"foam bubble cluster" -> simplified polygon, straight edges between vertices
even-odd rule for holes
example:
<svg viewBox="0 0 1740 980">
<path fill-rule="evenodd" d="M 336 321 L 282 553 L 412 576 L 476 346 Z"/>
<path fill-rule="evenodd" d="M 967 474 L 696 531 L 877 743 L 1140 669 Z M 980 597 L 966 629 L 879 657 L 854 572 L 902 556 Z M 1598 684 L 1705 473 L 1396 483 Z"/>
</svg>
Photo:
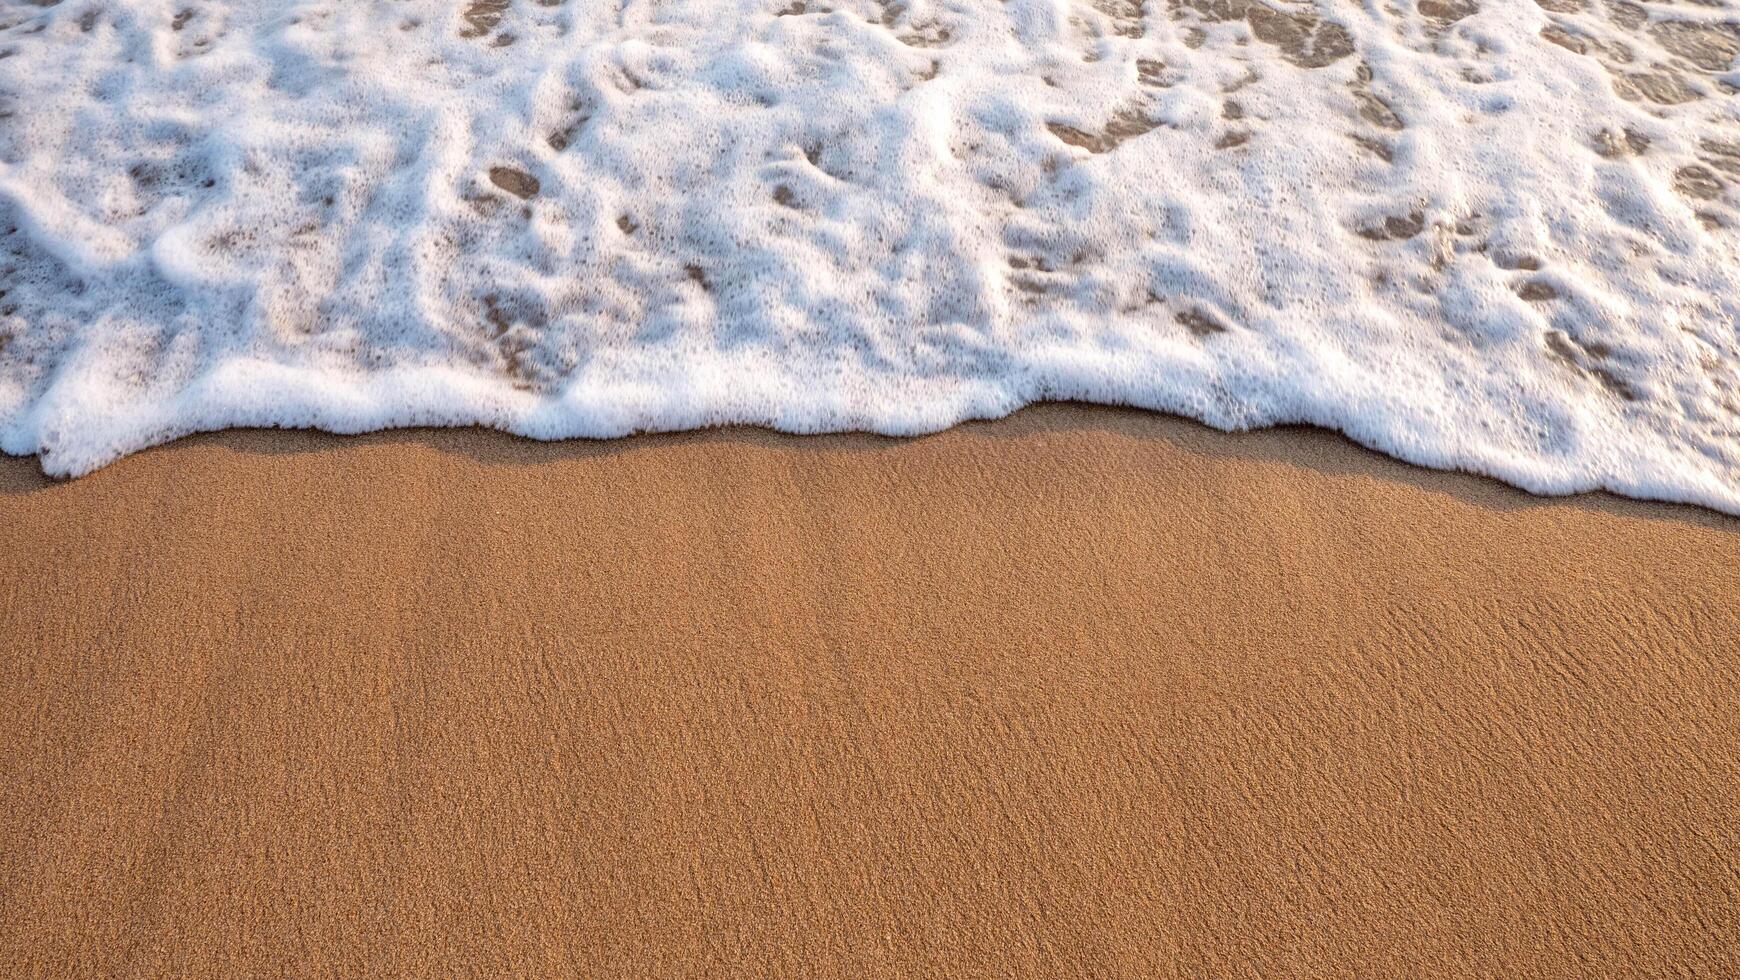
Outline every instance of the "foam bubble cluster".
<svg viewBox="0 0 1740 980">
<path fill-rule="evenodd" d="M 1609 491 L 1740 509 L 1740 15 L 1723 0 L 1375 0 L 618 0 L 41 0 L 0 10 L 0 447 L 71 475 L 190 431 L 241 425 L 360 430 L 419 424 L 483 424 L 542 439 L 749 422 L 792 431 L 926 432 L 1047 398 L 1119 403 L 1181 413 L 1226 429 L 1310 422 L 1416 463 L 1485 472 L 1537 492 Z"/>
</svg>

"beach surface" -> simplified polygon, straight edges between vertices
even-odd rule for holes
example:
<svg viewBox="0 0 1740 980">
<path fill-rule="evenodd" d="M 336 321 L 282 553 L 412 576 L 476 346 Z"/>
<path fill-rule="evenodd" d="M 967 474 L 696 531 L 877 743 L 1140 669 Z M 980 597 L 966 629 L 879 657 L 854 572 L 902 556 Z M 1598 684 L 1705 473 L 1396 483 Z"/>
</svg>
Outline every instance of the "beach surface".
<svg viewBox="0 0 1740 980">
<path fill-rule="evenodd" d="M 1308 429 L 1226 435 L 1177 419 L 1123 410 L 1049 405 L 915 440 L 723 430 L 602 442 L 535 443 L 481 430 L 400 431 L 348 438 L 300 432 L 227 432 L 147 451 L 69 483 L 49 482 L 29 459 L 0 459 L 0 973 L 7 976 L 488 975 L 1459 977 L 1728 976 L 1740 974 L 1740 521 L 1702 510 L 1594 496 L 1543 500 L 1477 477 L 1421 471 Z"/>
</svg>

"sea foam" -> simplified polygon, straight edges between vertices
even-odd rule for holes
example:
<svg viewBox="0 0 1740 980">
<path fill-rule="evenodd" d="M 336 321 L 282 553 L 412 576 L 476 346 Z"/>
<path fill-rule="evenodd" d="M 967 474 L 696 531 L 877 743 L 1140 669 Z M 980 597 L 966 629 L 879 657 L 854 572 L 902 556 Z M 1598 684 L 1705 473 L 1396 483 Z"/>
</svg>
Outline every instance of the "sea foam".
<svg viewBox="0 0 1740 980">
<path fill-rule="evenodd" d="M 1426 0 L 1296 3 L 1279 0 L 621 0 L 237 0 L 38 0 L 0 12 L 0 448 L 74 475 L 187 432 L 242 425 L 358 431 L 391 426 L 483 424 L 542 439 L 749 422 L 791 431 L 926 432 L 1048 398 L 1120 403 L 1185 414 L 1222 428 L 1315 423 L 1412 462 L 1484 472 L 1536 492 L 1609 491 L 1740 509 L 1740 13 L 1716 1 Z"/>
</svg>

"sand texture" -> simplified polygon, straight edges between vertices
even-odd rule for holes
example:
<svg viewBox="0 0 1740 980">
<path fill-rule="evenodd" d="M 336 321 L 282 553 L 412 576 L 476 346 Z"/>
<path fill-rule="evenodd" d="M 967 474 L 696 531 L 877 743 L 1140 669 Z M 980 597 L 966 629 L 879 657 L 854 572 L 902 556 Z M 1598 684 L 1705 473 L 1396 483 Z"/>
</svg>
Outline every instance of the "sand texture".
<svg viewBox="0 0 1740 980">
<path fill-rule="evenodd" d="M 27 459 L 0 463 L 0 976 L 476 976 L 1715 977 L 1739 975 L 1740 520 L 1606 497 L 1541 500 L 1481 479 L 1417 471 L 1314 431 L 1229 435 L 1139 412 L 1052 406 L 914 441 L 721 431 L 603 443 L 535 444 L 477 431 L 405 431 L 348 439 L 304 433 L 224 433 L 149 451 L 70 483 L 48 483 Z"/>
</svg>

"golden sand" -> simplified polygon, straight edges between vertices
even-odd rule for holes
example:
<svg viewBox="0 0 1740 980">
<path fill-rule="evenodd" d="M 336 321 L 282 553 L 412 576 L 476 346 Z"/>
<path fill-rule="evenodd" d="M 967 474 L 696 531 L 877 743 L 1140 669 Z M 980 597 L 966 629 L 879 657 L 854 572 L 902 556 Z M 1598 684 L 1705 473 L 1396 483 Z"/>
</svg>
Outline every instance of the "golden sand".
<svg viewBox="0 0 1740 980">
<path fill-rule="evenodd" d="M 25 459 L 0 464 L 0 976 L 254 975 L 1548 977 L 1740 976 L 1740 520 L 1600 496 L 1544 501 L 1484 480 L 1414 470 L 1310 430 L 1228 435 L 1138 412 L 1052 406 L 918 440 L 793 438 L 742 429 L 602 443 L 536 444 L 486 432 L 227 433 L 155 449 L 68 484 L 48 484 Z"/>
</svg>

